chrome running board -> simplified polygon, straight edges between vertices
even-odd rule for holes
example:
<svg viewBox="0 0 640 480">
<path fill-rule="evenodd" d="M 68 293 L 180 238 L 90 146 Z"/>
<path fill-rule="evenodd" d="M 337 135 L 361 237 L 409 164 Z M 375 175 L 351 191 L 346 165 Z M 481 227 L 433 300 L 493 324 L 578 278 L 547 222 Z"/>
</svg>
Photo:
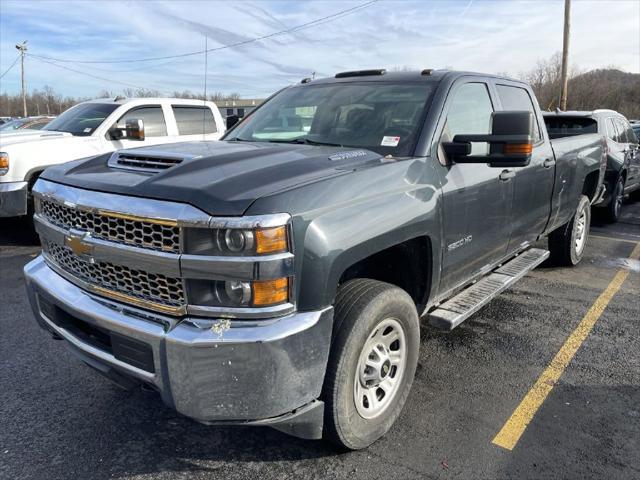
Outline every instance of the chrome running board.
<svg viewBox="0 0 640 480">
<path fill-rule="evenodd" d="M 549 257 L 550 252 L 542 249 L 530 248 L 476 282 L 442 304 L 428 314 L 428 320 L 431 325 L 444 330 L 452 330 L 484 306 L 495 297 Z"/>
</svg>

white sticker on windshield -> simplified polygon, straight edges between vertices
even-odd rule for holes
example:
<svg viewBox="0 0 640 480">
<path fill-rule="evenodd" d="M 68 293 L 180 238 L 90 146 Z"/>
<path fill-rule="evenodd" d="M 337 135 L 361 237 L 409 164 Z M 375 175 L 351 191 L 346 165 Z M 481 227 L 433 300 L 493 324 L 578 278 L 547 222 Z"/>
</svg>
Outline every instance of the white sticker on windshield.
<svg viewBox="0 0 640 480">
<path fill-rule="evenodd" d="M 381 143 L 381 146 L 396 147 L 398 144 L 400 140 L 400 136 L 384 136 Z"/>
<path fill-rule="evenodd" d="M 89 133 L 91 130 L 91 128 L 89 127 L 84 129 L 84 133 Z"/>
</svg>

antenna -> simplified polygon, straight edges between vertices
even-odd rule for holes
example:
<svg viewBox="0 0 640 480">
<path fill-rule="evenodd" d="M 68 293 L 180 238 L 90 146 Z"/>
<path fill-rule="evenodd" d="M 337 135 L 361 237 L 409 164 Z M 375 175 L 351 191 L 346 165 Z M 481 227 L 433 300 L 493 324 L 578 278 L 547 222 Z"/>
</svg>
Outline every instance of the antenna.
<svg viewBox="0 0 640 480">
<path fill-rule="evenodd" d="M 204 53 L 205 57 L 204 74 L 204 84 L 203 117 L 202 125 L 203 141 L 205 140 L 206 130 L 206 124 L 207 92 L 207 83 L 208 61 L 208 38 L 205 34 L 205 46 Z"/>
</svg>

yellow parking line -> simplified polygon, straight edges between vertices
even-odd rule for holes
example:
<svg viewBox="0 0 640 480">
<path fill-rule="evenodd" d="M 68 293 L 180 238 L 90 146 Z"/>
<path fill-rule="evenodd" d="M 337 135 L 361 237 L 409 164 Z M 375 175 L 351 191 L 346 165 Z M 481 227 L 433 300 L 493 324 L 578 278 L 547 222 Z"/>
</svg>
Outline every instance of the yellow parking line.
<svg viewBox="0 0 640 480">
<path fill-rule="evenodd" d="M 594 325 L 629 274 L 629 270 L 621 269 L 616 274 L 612 281 L 594 303 L 575 329 L 571 334 L 548 366 L 492 441 L 492 443 L 508 450 L 512 450 L 544 401 L 581 345 L 590 333 Z M 636 260 L 640 258 L 640 241 L 636 245 L 629 258 Z"/>
<path fill-rule="evenodd" d="M 612 237 L 595 235 L 590 233 L 588 238 L 594 238 L 610 240 L 621 242 L 633 243 L 634 244 L 635 244 L 639 242 L 635 240 Z"/>
</svg>

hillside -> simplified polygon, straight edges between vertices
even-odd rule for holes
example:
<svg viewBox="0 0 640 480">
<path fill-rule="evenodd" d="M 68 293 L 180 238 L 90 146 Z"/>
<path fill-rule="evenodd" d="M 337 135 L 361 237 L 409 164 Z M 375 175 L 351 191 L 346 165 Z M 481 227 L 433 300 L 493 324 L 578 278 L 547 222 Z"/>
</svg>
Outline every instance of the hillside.
<svg viewBox="0 0 640 480">
<path fill-rule="evenodd" d="M 640 119 L 640 74 L 624 72 L 616 69 L 598 69 L 576 75 L 569 80 L 569 88 L 567 110 L 591 110 L 601 108 L 616 110 L 631 119 Z M 556 109 L 558 103 L 559 81 L 555 80 L 532 85 L 540 102 L 541 109 Z"/>
</svg>

